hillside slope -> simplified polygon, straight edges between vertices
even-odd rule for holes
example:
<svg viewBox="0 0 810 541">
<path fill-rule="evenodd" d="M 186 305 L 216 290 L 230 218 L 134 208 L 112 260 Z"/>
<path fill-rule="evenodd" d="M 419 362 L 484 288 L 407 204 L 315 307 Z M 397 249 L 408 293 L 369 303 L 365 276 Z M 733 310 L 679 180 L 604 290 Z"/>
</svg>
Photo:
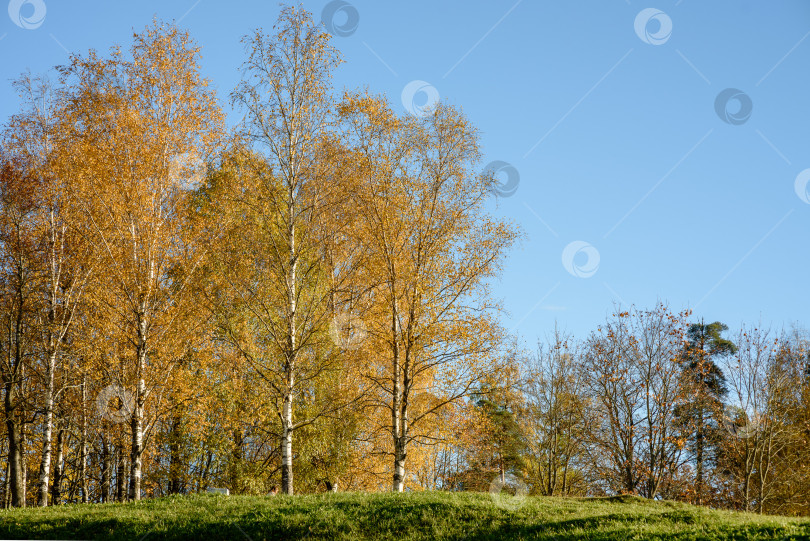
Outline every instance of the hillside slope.
<svg viewBox="0 0 810 541">
<path fill-rule="evenodd" d="M 45 509 L 17 509 L 0 511 L 0 538 L 67 539 L 141 539 L 148 540 L 219 539 L 245 540 L 284 539 L 554 539 L 558 540 L 657 539 L 810 539 L 810 520 L 715 511 L 672 502 L 655 502 L 629 497 L 598 499 L 527 498 L 521 500 L 495 499 L 486 494 L 432 492 L 398 494 L 362 494 L 356 493 L 269 497 L 193 495 L 171 497 L 125 504 L 72 505 Z"/>
</svg>

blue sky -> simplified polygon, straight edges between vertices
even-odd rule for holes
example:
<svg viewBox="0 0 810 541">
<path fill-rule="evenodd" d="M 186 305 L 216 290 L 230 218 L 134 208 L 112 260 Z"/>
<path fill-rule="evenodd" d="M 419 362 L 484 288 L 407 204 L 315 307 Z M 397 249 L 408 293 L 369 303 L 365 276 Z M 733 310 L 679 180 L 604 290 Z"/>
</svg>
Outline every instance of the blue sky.
<svg viewBox="0 0 810 541">
<path fill-rule="evenodd" d="M 302 3 L 319 20 L 325 11 L 346 61 L 336 76 L 336 88 L 365 86 L 388 96 L 398 110 L 417 107 L 433 95 L 462 107 L 481 132 L 485 161 L 510 163 L 520 178 L 514 194 L 498 199 L 493 211 L 521 225 L 528 237 L 510 256 L 502 279 L 493 287 L 509 312 L 504 324 L 532 342 L 558 325 L 582 337 L 602 321 L 615 302 L 647 307 L 662 299 L 675 309 L 692 308 L 697 318 L 722 321 L 734 327 L 744 322 L 778 328 L 807 323 L 810 214 L 810 160 L 810 1 L 601 0 L 556 2 L 531 0 L 496 2 L 434 1 L 403 2 L 359 0 L 337 4 L 321 0 Z M 106 50 L 114 43 L 129 44 L 132 30 L 141 30 L 154 16 L 186 27 L 203 48 L 203 71 L 214 83 L 228 112 L 227 95 L 238 81 L 243 52 L 239 38 L 257 26 L 270 31 L 280 8 L 274 1 L 103 1 L 11 0 L 7 14 L 0 12 L 0 118 L 7 118 L 18 106 L 9 81 L 27 69 L 39 74 L 67 61 L 69 51 Z M 421 91 L 403 102 L 402 92 L 413 80 Z"/>
</svg>

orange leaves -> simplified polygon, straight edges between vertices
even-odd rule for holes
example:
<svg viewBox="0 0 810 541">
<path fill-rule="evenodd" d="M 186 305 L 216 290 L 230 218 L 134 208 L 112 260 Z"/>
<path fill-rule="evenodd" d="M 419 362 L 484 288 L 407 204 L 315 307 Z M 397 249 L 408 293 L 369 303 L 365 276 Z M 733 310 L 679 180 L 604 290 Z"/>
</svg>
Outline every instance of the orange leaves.
<svg viewBox="0 0 810 541">
<path fill-rule="evenodd" d="M 150 390 L 158 382 L 180 383 L 167 378 L 185 352 L 195 328 L 193 313 L 198 307 L 191 299 L 189 285 L 204 246 L 195 229 L 189 227 L 181 178 L 188 178 L 188 165 L 177 167 L 178 160 L 198 160 L 210 154 L 223 131 L 223 115 L 199 73 L 198 50 L 178 28 L 156 23 L 136 36 L 128 58 L 116 47 L 106 59 L 90 52 L 86 57 L 73 56 L 69 65 L 61 70 L 60 125 L 55 138 L 65 161 L 60 171 L 70 189 L 74 211 L 83 218 L 76 228 L 92 248 L 98 270 L 88 288 L 93 311 L 82 320 L 90 329 L 110 338 L 87 344 L 88 357 L 120 356 L 121 366 L 116 378 L 137 392 L 133 418 L 133 477 L 140 480 L 141 429 L 146 407 L 153 399 Z M 101 372 L 108 379 L 115 374 Z M 123 351 L 114 351 L 123 343 Z"/>
<path fill-rule="evenodd" d="M 504 256 L 519 234 L 513 226 L 485 215 L 484 205 L 489 193 L 473 169 L 479 154 L 477 134 L 459 111 L 442 105 L 425 118 L 395 117 L 385 99 L 354 91 L 346 94 L 338 109 L 343 128 L 343 144 L 355 159 L 354 175 L 359 180 L 351 197 L 356 203 L 356 238 L 365 249 L 360 274 L 369 288 L 366 303 L 371 336 L 378 337 L 379 350 L 392 366 L 386 391 L 381 393 L 380 401 L 393 415 L 391 431 L 407 441 L 430 428 L 424 423 L 468 393 L 496 367 L 496 351 L 501 334 L 495 319 L 498 304 L 489 298 L 486 279 L 497 274 Z M 419 391 L 436 397 L 434 406 L 417 399 Z"/>
</svg>

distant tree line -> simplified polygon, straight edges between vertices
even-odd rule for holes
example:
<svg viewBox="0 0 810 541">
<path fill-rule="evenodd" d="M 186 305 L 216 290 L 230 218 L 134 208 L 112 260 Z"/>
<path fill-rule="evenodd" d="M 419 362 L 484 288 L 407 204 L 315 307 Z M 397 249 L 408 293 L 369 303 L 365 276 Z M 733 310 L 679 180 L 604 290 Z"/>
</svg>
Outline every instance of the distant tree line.
<svg viewBox="0 0 810 541">
<path fill-rule="evenodd" d="M 493 477 L 510 475 L 511 485 L 535 494 L 582 496 L 632 494 L 654 499 L 670 499 L 721 508 L 781 514 L 807 514 L 810 510 L 810 339 L 801 330 L 779 333 L 747 326 L 730 336 L 724 323 L 689 322 L 689 312 L 673 314 L 664 304 L 649 309 L 618 310 L 585 339 L 578 340 L 557 331 L 532 354 L 522 353 L 516 385 L 501 388 L 475 404 L 484 421 L 473 424 L 466 437 L 468 444 L 457 449 L 468 468 L 455 471 L 446 478 L 452 487 L 486 489 Z"/>
</svg>

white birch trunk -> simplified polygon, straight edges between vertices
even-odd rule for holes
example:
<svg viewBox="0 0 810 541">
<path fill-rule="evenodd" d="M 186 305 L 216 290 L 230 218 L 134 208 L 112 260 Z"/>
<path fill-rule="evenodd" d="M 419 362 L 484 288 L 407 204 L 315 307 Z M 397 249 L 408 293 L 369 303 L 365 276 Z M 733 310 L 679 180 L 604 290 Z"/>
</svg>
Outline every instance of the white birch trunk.
<svg viewBox="0 0 810 541">
<path fill-rule="evenodd" d="M 293 495 L 293 490 L 292 450 L 292 438 L 293 434 L 292 425 L 292 396 L 288 395 L 284 400 L 282 437 L 282 491 L 286 494 Z"/>
<path fill-rule="evenodd" d="M 48 506 L 48 491 L 50 479 L 50 473 L 52 449 L 53 427 L 54 391 L 54 374 L 56 362 L 56 352 L 52 352 L 49 356 L 48 363 L 46 370 L 46 377 L 47 383 L 45 401 L 45 425 L 43 437 L 43 447 L 40 468 L 38 492 L 38 502 L 40 506 L 44 507 Z"/>
<path fill-rule="evenodd" d="M 392 491 L 397 492 L 404 492 L 405 463 L 405 439 L 403 435 L 406 429 L 403 414 L 403 387 L 400 377 L 401 366 L 398 347 L 399 341 L 398 310 L 395 294 L 395 290 L 392 286 L 391 293 L 393 298 L 392 325 L 393 363 L 392 420 L 392 426 L 394 449 L 394 470 Z"/>
<path fill-rule="evenodd" d="M 129 500 L 136 501 L 140 500 L 142 471 L 141 460 L 143 441 L 143 428 L 142 424 L 143 412 L 143 401 L 144 383 L 143 379 L 139 379 L 137 387 L 136 399 L 134 405 L 131 425 L 132 431 L 132 441 L 130 457 L 130 469 Z"/>
<path fill-rule="evenodd" d="M 132 441 L 130 457 L 130 470 L 129 499 L 133 501 L 140 501 L 142 470 L 141 458 L 143 449 L 143 410 L 145 395 L 145 383 L 143 376 L 145 370 L 146 352 L 146 322 L 142 318 L 138 327 L 139 332 L 137 354 L 137 385 L 131 423 L 132 435 Z"/>
<path fill-rule="evenodd" d="M 289 189 L 288 216 L 290 223 L 288 234 L 288 240 L 290 248 L 290 268 L 288 278 L 288 290 L 289 294 L 288 303 L 288 343 L 287 362 L 285 368 L 287 394 L 283 400 L 282 423 L 282 491 L 290 496 L 294 493 L 292 461 L 293 411 L 293 389 L 295 384 L 294 373 L 296 358 L 297 335 L 296 331 L 297 259 L 295 236 L 295 211 L 294 192 L 292 184 Z"/>
<path fill-rule="evenodd" d="M 88 503 L 89 496 L 88 491 L 87 462 L 88 453 L 87 436 L 87 419 L 85 403 L 87 398 L 86 391 L 86 381 L 83 376 L 82 387 L 82 412 L 81 431 L 80 454 L 80 483 L 81 499 L 82 503 Z"/>
</svg>

